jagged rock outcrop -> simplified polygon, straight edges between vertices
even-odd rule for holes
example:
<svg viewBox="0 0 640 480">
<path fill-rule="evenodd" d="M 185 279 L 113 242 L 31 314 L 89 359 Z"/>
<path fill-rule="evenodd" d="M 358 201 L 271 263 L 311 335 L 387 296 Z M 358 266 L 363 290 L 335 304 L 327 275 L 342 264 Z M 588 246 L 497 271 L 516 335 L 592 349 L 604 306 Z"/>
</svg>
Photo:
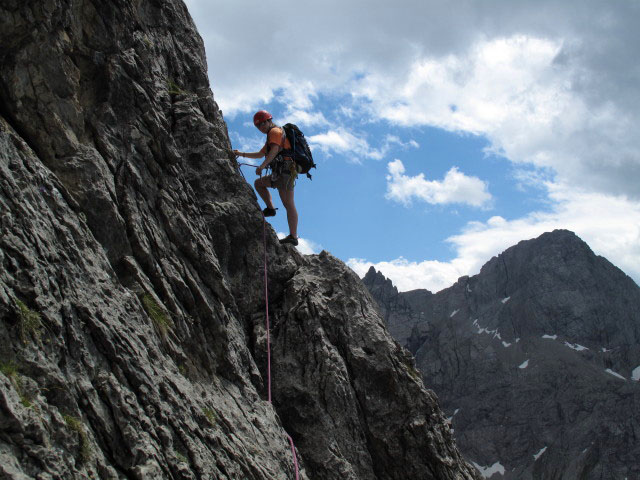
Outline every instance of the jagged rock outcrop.
<svg viewBox="0 0 640 480">
<path fill-rule="evenodd" d="M 442 479 L 457 478 L 460 474 L 450 468 L 462 462 L 452 442 L 451 433 L 432 393 L 425 390 L 413 365 L 411 356 L 390 337 L 366 289 L 351 270 L 338 260 L 324 252 L 308 259 L 288 282 L 274 328 L 274 355 L 283 359 L 275 368 L 274 402 L 288 430 L 297 434 L 300 450 L 312 452 L 304 460 L 320 478 L 364 479 L 371 478 L 427 478 Z M 472 476 L 471 471 L 462 467 L 463 476 Z M 419 463 L 407 462 L 408 458 L 422 459 Z"/>
<path fill-rule="evenodd" d="M 302 479 L 477 478 L 477 472 L 460 457 L 434 395 L 423 386 L 405 352 L 389 338 L 366 290 L 346 267 L 326 253 L 306 258 L 279 244 L 272 228 L 266 231 L 272 335 L 273 405 L 266 401 L 262 218 L 253 192 L 235 168 L 224 121 L 208 85 L 203 46 L 183 2 L 176 0 L 5 0 L 0 7 L 0 274 L 0 477 L 14 479 L 100 478 L 261 479 L 295 478 L 288 433 L 296 443 Z"/>
<path fill-rule="evenodd" d="M 460 448 L 467 457 L 483 467 L 486 477 L 517 479 L 613 479 L 640 477 L 640 418 L 638 411 L 640 396 L 640 288 L 627 276 L 605 259 L 594 255 L 587 245 L 571 232 L 558 230 L 518 244 L 489 261 L 477 276 L 460 278 L 455 285 L 434 295 L 424 290 L 380 296 L 380 285 L 389 285 L 381 274 L 371 270 L 364 279 L 379 303 L 383 316 L 411 333 L 397 339 L 414 354 L 425 383 L 437 393 L 446 412 L 451 416 Z"/>
<path fill-rule="evenodd" d="M 428 302 L 433 294 L 427 290 L 421 289 L 405 292 L 400 295 L 391 281 L 371 267 L 365 276 L 363 282 L 381 307 L 381 312 L 384 316 L 386 326 L 396 341 L 410 349 L 411 345 L 407 342 L 412 338 L 413 328 L 422 321 L 424 314 L 424 309 L 419 306 Z"/>
</svg>

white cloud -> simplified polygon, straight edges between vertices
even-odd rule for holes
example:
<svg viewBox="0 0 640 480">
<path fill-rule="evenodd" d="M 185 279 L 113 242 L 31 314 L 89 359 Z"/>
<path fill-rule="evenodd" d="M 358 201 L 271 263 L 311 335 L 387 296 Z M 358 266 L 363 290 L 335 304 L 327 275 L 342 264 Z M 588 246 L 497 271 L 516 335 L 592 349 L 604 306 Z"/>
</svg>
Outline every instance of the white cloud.
<svg viewBox="0 0 640 480">
<path fill-rule="evenodd" d="M 406 205 L 410 204 L 413 198 L 419 199 L 431 204 L 441 204 L 462 203 L 477 207 L 487 207 L 490 203 L 492 198 L 488 190 L 487 184 L 476 177 L 468 176 L 459 171 L 457 167 L 452 167 L 446 174 L 442 181 L 432 180 L 426 180 L 423 172 L 413 177 L 405 175 L 405 168 L 401 160 L 396 159 L 388 164 L 387 189 L 386 198 L 397 201 Z"/>
<path fill-rule="evenodd" d="M 392 135 L 386 135 L 383 140 L 381 146 L 377 148 L 372 147 L 367 140 L 350 132 L 345 129 L 333 129 L 321 134 L 312 135 L 307 138 L 309 142 L 310 146 L 318 148 L 326 154 L 333 152 L 344 156 L 351 161 L 359 163 L 364 159 L 382 160 L 394 145 L 403 149 L 413 148 L 417 148 L 420 146 L 414 139 L 404 143 L 399 137 Z"/>
<path fill-rule="evenodd" d="M 589 245 L 596 254 L 603 256 L 624 271 L 640 284 L 640 206 L 626 198 L 590 193 L 577 194 L 570 189 L 549 183 L 549 195 L 556 202 L 550 212 L 535 212 L 516 220 L 507 220 L 499 216 L 493 216 L 485 222 L 472 222 L 459 234 L 446 239 L 456 250 L 455 258 L 448 262 L 429 261 L 410 262 L 402 258 L 394 260 L 375 263 L 360 259 L 350 259 L 348 263 L 358 274 L 364 275 L 369 267 L 373 266 L 393 281 L 400 291 L 422 288 L 435 292 L 451 285 L 461 276 L 477 274 L 483 264 L 491 258 L 524 239 L 530 239 L 555 229 L 567 229 L 573 231 Z"/>
<path fill-rule="evenodd" d="M 486 137 L 490 143 L 489 151 L 500 154 L 515 163 L 551 169 L 559 182 L 579 183 L 583 188 L 608 193 L 623 193 L 640 199 L 636 178 L 640 178 L 640 139 L 635 133 L 640 127 L 640 116 L 637 110 L 629 109 L 626 96 L 617 102 L 618 93 L 586 91 L 580 87 L 593 72 L 576 63 L 574 50 L 569 41 L 518 35 L 507 37 L 484 39 L 469 46 L 468 50 L 440 57 L 429 56 L 416 59 L 407 69 L 407 74 L 400 78 L 393 72 L 373 72 L 358 85 L 359 95 L 369 100 L 369 107 L 391 122 L 406 126 L 429 125 L 452 131 L 470 132 Z"/>
<path fill-rule="evenodd" d="M 384 117 L 404 125 L 431 125 L 455 131 L 466 131 L 478 134 L 491 134 L 504 125 L 508 125 L 514 117 L 519 119 L 520 127 L 547 121 L 558 113 L 563 106 L 556 103 L 564 85 L 549 69 L 560 50 L 560 43 L 549 40 L 516 36 L 511 38 L 501 38 L 486 40 L 472 45 L 462 54 L 439 57 L 422 57 L 408 66 L 407 75 L 390 89 L 388 74 L 381 72 L 372 73 L 363 83 L 363 95 L 370 95 L 375 107 L 379 109 Z"/>
<path fill-rule="evenodd" d="M 286 115 L 286 119 L 287 123 L 294 123 L 301 126 L 303 125 L 307 126 L 314 125 L 326 125 L 329 123 L 322 112 L 310 112 L 303 110 L 298 110 L 290 109 Z"/>
<path fill-rule="evenodd" d="M 306 255 L 315 254 L 319 253 L 322 249 L 321 245 L 318 244 L 310 240 L 302 238 L 299 238 L 299 243 L 297 247 L 300 253 Z"/>
<path fill-rule="evenodd" d="M 637 112 L 627 112 L 623 105 L 617 105 L 609 99 L 595 104 L 575 90 L 577 72 L 573 66 L 559 64 L 558 59 L 564 51 L 561 41 L 516 35 L 512 37 L 490 39 L 471 45 L 468 51 L 455 55 L 422 58 L 412 63 L 405 78 L 397 78 L 393 72 L 373 72 L 359 86 L 359 94 L 370 99 L 370 107 L 389 121 L 403 125 L 429 125 L 452 131 L 462 131 L 484 136 L 490 141 L 489 151 L 502 155 L 517 164 L 528 164 L 540 168 L 551 168 L 559 182 L 580 183 L 584 188 L 612 193 L 624 192 L 640 198 L 640 190 L 624 174 L 636 179 L 640 177 L 640 139 L 633 133 L 640 128 L 640 117 Z"/>
<path fill-rule="evenodd" d="M 245 152 L 253 152 L 258 151 L 264 146 L 265 140 L 264 136 L 260 136 L 256 135 L 251 137 L 245 137 L 240 135 L 235 132 L 230 132 L 230 136 L 234 145 L 235 145 L 238 150 Z M 255 163 L 255 160 L 250 159 L 242 157 L 242 162 L 247 163 Z"/>
<path fill-rule="evenodd" d="M 304 255 L 318 254 L 322 250 L 322 246 L 308 239 L 300 237 L 298 239 L 298 244 L 296 247 L 299 252 Z M 285 238 L 288 235 L 282 232 L 276 232 L 279 239 Z"/>
<path fill-rule="evenodd" d="M 384 149 L 388 150 L 392 145 L 398 146 L 404 149 L 414 148 L 415 149 L 419 148 L 420 146 L 418 142 L 412 139 L 407 142 L 403 142 L 398 136 L 394 135 L 386 135 L 384 141 Z"/>
<path fill-rule="evenodd" d="M 356 147 L 368 149 L 368 144 L 364 141 L 355 137 L 349 133 L 332 130 L 322 134 L 313 135 L 308 138 L 309 143 L 316 145 L 320 148 L 327 151 L 330 150 L 338 151 L 344 153 L 354 149 Z"/>
<path fill-rule="evenodd" d="M 325 133 L 314 135 L 307 138 L 311 147 L 316 147 L 328 154 L 334 152 L 344 155 L 351 161 L 356 162 L 360 162 L 362 158 L 379 159 L 383 158 L 386 152 L 385 150 L 376 149 L 371 147 L 365 139 L 357 136 L 345 130 L 330 130 Z"/>
</svg>

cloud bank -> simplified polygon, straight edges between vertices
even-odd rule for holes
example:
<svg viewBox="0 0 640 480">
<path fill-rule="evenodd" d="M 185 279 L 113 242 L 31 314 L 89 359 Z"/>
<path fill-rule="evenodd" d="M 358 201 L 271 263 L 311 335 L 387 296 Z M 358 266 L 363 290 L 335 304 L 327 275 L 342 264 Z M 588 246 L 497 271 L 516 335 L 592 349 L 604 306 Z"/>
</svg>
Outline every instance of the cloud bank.
<svg viewBox="0 0 640 480">
<path fill-rule="evenodd" d="M 387 189 L 386 198 L 397 201 L 406 205 L 410 204 L 414 197 L 430 204 L 450 204 L 454 203 L 465 204 L 475 207 L 488 207 L 492 198 L 488 190 L 488 185 L 477 177 L 467 176 L 454 167 L 449 170 L 442 181 L 427 181 L 422 173 L 412 177 L 405 175 L 405 168 L 402 161 L 396 159 L 388 164 Z"/>
<path fill-rule="evenodd" d="M 299 237 L 298 239 L 299 243 L 296 247 L 299 252 L 304 255 L 318 254 L 322 250 L 322 246 L 316 243 L 311 240 L 305 238 Z M 284 239 L 288 234 L 281 232 L 277 232 L 278 239 Z"/>
<path fill-rule="evenodd" d="M 436 292 L 453 284 L 460 276 L 477 274 L 484 263 L 521 240 L 535 238 L 545 232 L 561 228 L 573 231 L 588 244 L 596 254 L 603 255 L 615 265 L 624 271 L 640 285 L 640 205 L 627 199 L 595 193 L 585 193 L 577 195 L 570 189 L 548 183 L 549 195 L 555 202 L 552 210 L 547 212 L 534 212 L 522 218 L 510 220 L 495 215 L 485 222 L 470 222 L 460 234 L 449 237 L 446 241 L 453 247 L 456 256 L 448 262 L 428 261 L 409 261 L 403 258 L 375 263 L 360 259 L 350 259 L 347 264 L 362 277 L 371 265 L 392 280 L 395 286 L 401 291 L 423 288 Z"/>
</svg>

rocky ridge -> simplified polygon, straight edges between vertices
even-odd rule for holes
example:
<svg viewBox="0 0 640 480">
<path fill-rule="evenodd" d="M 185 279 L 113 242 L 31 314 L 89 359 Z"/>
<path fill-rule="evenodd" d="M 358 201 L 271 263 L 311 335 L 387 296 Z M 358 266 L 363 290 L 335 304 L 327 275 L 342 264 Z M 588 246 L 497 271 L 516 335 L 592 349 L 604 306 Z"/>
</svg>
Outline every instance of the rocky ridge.
<svg viewBox="0 0 640 480">
<path fill-rule="evenodd" d="M 364 281 L 380 305 L 381 313 L 397 340 L 413 353 L 426 385 L 435 390 L 451 420 L 462 452 L 480 468 L 486 478 L 528 479 L 619 479 L 640 477 L 639 406 L 640 396 L 640 289 L 631 279 L 605 259 L 594 255 L 590 248 L 572 232 L 557 230 L 512 247 L 488 262 L 476 276 L 460 278 L 454 286 L 434 294 L 425 290 L 398 293 L 389 280 L 371 268 Z"/>
<path fill-rule="evenodd" d="M 272 229 L 266 231 L 272 335 L 273 404 L 266 401 L 266 344 L 262 274 L 263 220 L 252 189 L 237 172 L 223 118 L 208 84 L 203 45 L 184 4 L 177 0 L 6 0 L 0 7 L 0 292 L 0 476 L 12 479 L 96 478 L 255 479 L 294 478 L 294 462 L 287 435 L 295 441 L 302 479 L 478 478 L 477 472 L 461 458 L 433 392 L 425 389 L 407 353 L 390 338 L 366 289 L 346 266 L 326 252 L 306 258 L 279 243 Z"/>
</svg>

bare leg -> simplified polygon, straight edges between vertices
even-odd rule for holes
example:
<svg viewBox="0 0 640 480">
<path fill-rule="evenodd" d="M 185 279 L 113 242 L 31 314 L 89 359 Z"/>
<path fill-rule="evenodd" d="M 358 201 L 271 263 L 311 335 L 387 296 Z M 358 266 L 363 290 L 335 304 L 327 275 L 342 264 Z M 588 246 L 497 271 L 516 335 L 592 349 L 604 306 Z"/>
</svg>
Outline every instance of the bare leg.
<svg viewBox="0 0 640 480">
<path fill-rule="evenodd" d="M 271 182 L 270 178 L 266 177 L 261 177 L 254 182 L 254 185 L 259 195 L 263 200 L 268 208 L 273 209 L 274 207 L 270 193 L 267 187 L 270 186 Z"/>
<path fill-rule="evenodd" d="M 298 239 L 297 233 L 298 219 L 298 215 L 296 207 L 294 201 L 294 191 L 289 191 L 284 188 L 279 188 L 278 191 L 282 202 L 286 209 L 287 213 L 287 219 L 291 236 Z"/>
</svg>

